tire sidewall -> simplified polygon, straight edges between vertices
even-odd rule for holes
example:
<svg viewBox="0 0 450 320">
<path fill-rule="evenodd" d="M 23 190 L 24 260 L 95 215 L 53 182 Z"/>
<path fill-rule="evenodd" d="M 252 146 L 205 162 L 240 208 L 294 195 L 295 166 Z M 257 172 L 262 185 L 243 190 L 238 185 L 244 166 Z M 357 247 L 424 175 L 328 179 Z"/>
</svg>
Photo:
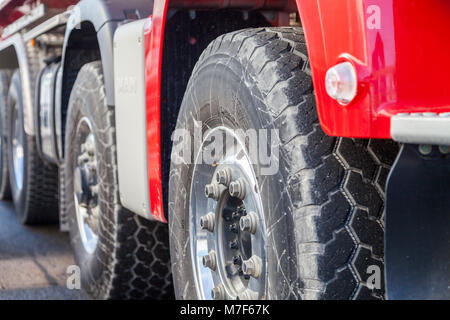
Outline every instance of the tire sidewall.
<svg viewBox="0 0 450 320">
<path fill-rule="evenodd" d="M 103 150 L 102 145 L 99 141 L 100 129 L 106 127 L 105 120 L 101 115 L 107 106 L 99 97 L 99 90 L 84 90 L 92 86 L 101 85 L 91 72 L 92 69 L 81 69 L 79 78 L 76 82 L 70 98 L 66 129 L 65 149 L 66 205 L 70 237 L 76 263 L 80 267 L 82 286 L 89 295 L 102 298 L 104 293 L 108 261 L 114 258 L 110 255 L 112 243 L 111 237 L 117 200 L 115 196 L 116 188 L 112 185 L 99 183 L 99 196 L 100 216 L 98 242 L 95 250 L 91 254 L 86 251 L 81 239 L 74 202 L 73 171 L 74 173 L 74 156 L 77 145 L 76 133 L 78 124 L 83 117 L 87 118 L 91 124 L 98 155 L 107 159 L 98 159 L 97 166 L 98 177 L 110 177 L 113 173 L 113 166 L 98 165 L 103 161 L 110 164 L 111 159 L 109 155 L 111 151 Z"/>
<path fill-rule="evenodd" d="M 28 139 L 29 139 L 24 130 L 24 124 L 23 103 L 21 93 L 21 85 L 20 78 L 17 71 L 13 76 L 7 102 L 7 121 L 8 133 L 7 138 L 8 168 L 10 173 L 9 177 L 12 197 L 17 215 L 23 224 L 26 220 L 26 211 L 27 213 L 26 203 L 28 179 L 28 165 L 27 161 L 28 153 Z M 24 138 L 23 145 L 23 159 L 24 157 L 23 166 L 23 176 L 22 189 L 19 190 L 15 178 L 13 160 L 13 149 L 12 142 L 14 134 L 14 119 L 16 111 L 18 113 L 22 132 Z"/>
</svg>

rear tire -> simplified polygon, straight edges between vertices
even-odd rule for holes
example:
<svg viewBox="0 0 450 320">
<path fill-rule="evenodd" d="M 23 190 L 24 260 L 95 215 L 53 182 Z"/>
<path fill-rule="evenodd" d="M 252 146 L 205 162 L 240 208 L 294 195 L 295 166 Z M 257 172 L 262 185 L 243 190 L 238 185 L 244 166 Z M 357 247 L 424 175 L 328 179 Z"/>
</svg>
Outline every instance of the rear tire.
<svg viewBox="0 0 450 320">
<path fill-rule="evenodd" d="M 367 285 L 369 265 L 377 265 L 383 272 L 384 200 L 384 184 L 390 167 L 398 151 L 398 145 L 392 141 L 347 139 L 327 136 L 321 129 L 316 109 L 312 82 L 304 37 L 301 28 L 267 28 L 243 30 L 224 35 L 212 42 L 199 59 L 189 82 L 177 122 L 177 129 L 186 130 L 191 134 L 190 142 L 195 141 L 196 127 L 204 134 L 222 126 L 230 130 L 277 129 L 279 141 L 268 142 L 267 149 L 279 145 L 279 169 L 274 175 L 263 175 L 261 164 L 253 164 L 259 188 L 246 186 L 247 193 L 261 194 L 266 235 L 267 256 L 265 265 L 267 278 L 265 291 L 251 296 L 269 299 L 383 299 L 384 287 L 370 291 Z M 194 179 L 197 168 L 204 166 L 185 161 L 181 163 L 172 161 L 169 188 L 169 215 L 174 282 L 177 299 L 198 299 L 197 292 L 211 285 L 198 285 L 198 279 L 205 279 L 205 267 L 202 276 L 195 274 L 195 261 L 200 261 L 199 257 L 192 259 L 191 239 L 201 227 L 191 225 L 191 199 L 206 198 L 204 193 L 193 194 L 190 187 L 213 177 L 203 175 L 198 181 Z M 233 292 L 234 288 L 228 290 L 223 271 L 233 267 L 229 260 L 217 258 L 217 267 L 211 271 L 215 286 L 223 286 L 216 291 Z M 189 139 L 183 138 L 176 150 L 191 150 L 192 160 L 196 158 L 195 143 L 185 144 Z M 225 251 L 224 245 L 217 245 L 214 252 Z M 213 236 L 219 238 L 226 232 L 219 232 Z M 210 202 L 201 208 L 211 209 Z M 220 220 L 215 224 L 220 226 L 225 223 Z M 211 240 L 208 232 L 208 251 Z M 196 214 L 207 214 L 205 209 Z M 216 213 L 214 219 L 223 219 Z M 220 267 L 220 260 L 227 264 Z"/>
<path fill-rule="evenodd" d="M 19 72 L 17 70 L 12 77 L 7 103 L 7 126 L 8 132 L 7 136 L 9 177 L 12 196 L 16 212 L 20 220 L 24 224 L 34 224 L 53 223 L 58 221 L 58 172 L 56 166 L 43 162 L 38 153 L 35 137 L 26 134 L 24 128 L 24 119 L 21 82 Z"/>
<path fill-rule="evenodd" d="M 101 61 L 95 61 L 82 67 L 75 82 L 70 98 L 66 125 L 65 146 L 65 200 L 66 214 L 69 224 L 71 243 L 77 264 L 81 269 L 81 278 L 82 288 L 92 297 L 98 299 L 168 299 L 173 297 L 167 225 L 157 222 L 146 220 L 121 206 L 119 198 L 117 157 L 116 152 L 114 108 L 107 105 L 102 66 Z M 86 155 L 82 150 L 86 149 L 83 136 L 91 137 L 94 151 Z M 84 181 L 84 191 L 80 192 L 79 181 Z M 80 156 L 85 156 L 88 162 L 80 162 Z M 82 178 L 75 178 L 82 171 Z"/>
<path fill-rule="evenodd" d="M 11 78 L 11 72 L 8 70 L 1 70 L 0 73 L 0 200 L 11 200 L 11 192 L 9 183 L 7 155 L 7 141 L 6 137 L 8 130 L 7 126 L 7 122 L 5 118 L 6 112 L 6 108 L 9 86 Z"/>
</svg>

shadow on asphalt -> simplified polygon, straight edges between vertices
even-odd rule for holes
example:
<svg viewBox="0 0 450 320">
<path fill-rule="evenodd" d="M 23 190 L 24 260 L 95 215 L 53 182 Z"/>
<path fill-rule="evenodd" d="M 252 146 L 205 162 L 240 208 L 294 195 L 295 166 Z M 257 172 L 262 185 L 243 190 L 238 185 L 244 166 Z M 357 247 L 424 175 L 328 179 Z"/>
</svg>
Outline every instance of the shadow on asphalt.
<svg viewBox="0 0 450 320">
<path fill-rule="evenodd" d="M 0 201 L 0 300 L 21 299 L 85 299 L 84 294 L 80 291 L 67 289 L 66 285 L 67 277 L 66 271 L 68 266 L 74 264 L 73 256 L 70 247 L 68 235 L 60 232 L 58 226 L 42 226 L 30 227 L 21 225 L 17 218 L 12 203 Z"/>
</svg>

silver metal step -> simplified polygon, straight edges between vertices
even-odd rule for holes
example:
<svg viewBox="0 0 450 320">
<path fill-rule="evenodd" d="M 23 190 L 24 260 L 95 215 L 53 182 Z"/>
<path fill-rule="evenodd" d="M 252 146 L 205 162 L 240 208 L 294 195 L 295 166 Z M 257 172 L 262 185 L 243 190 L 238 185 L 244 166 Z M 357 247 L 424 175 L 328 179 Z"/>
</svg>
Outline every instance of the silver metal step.
<svg viewBox="0 0 450 320">
<path fill-rule="evenodd" d="M 450 145 L 450 112 L 444 113 L 403 113 L 395 115 L 391 119 L 391 135 L 393 140 L 404 143 L 415 144 L 446 145 Z"/>
</svg>

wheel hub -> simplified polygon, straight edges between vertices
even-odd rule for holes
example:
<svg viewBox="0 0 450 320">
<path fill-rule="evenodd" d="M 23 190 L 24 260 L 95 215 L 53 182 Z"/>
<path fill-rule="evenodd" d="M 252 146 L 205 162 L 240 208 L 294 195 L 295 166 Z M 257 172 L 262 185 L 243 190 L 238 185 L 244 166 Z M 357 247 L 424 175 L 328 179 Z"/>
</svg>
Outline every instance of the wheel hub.
<svg viewBox="0 0 450 320">
<path fill-rule="evenodd" d="M 234 148 L 226 148 L 235 151 L 222 156 L 214 165 L 202 164 L 195 165 L 191 190 L 190 212 L 191 230 L 191 253 L 198 297 L 205 299 L 260 299 L 265 297 L 266 283 L 266 236 L 262 204 L 255 173 L 239 137 L 224 126 L 211 130 L 210 134 L 223 133 L 234 137 Z"/>
<path fill-rule="evenodd" d="M 74 178 L 73 185 L 76 214 L 77 221 L 81 239 L 84 247 L 87 252 L 91 254 L 94 252 L 98 242 L 99 222 L 98 190 L 97 171 L 97 155 L 94 136 L 92 132 L 90 121 L 86 118 L 80 120 L 77 129 L 77 147 L 74 160 Z"/>
</svg>

